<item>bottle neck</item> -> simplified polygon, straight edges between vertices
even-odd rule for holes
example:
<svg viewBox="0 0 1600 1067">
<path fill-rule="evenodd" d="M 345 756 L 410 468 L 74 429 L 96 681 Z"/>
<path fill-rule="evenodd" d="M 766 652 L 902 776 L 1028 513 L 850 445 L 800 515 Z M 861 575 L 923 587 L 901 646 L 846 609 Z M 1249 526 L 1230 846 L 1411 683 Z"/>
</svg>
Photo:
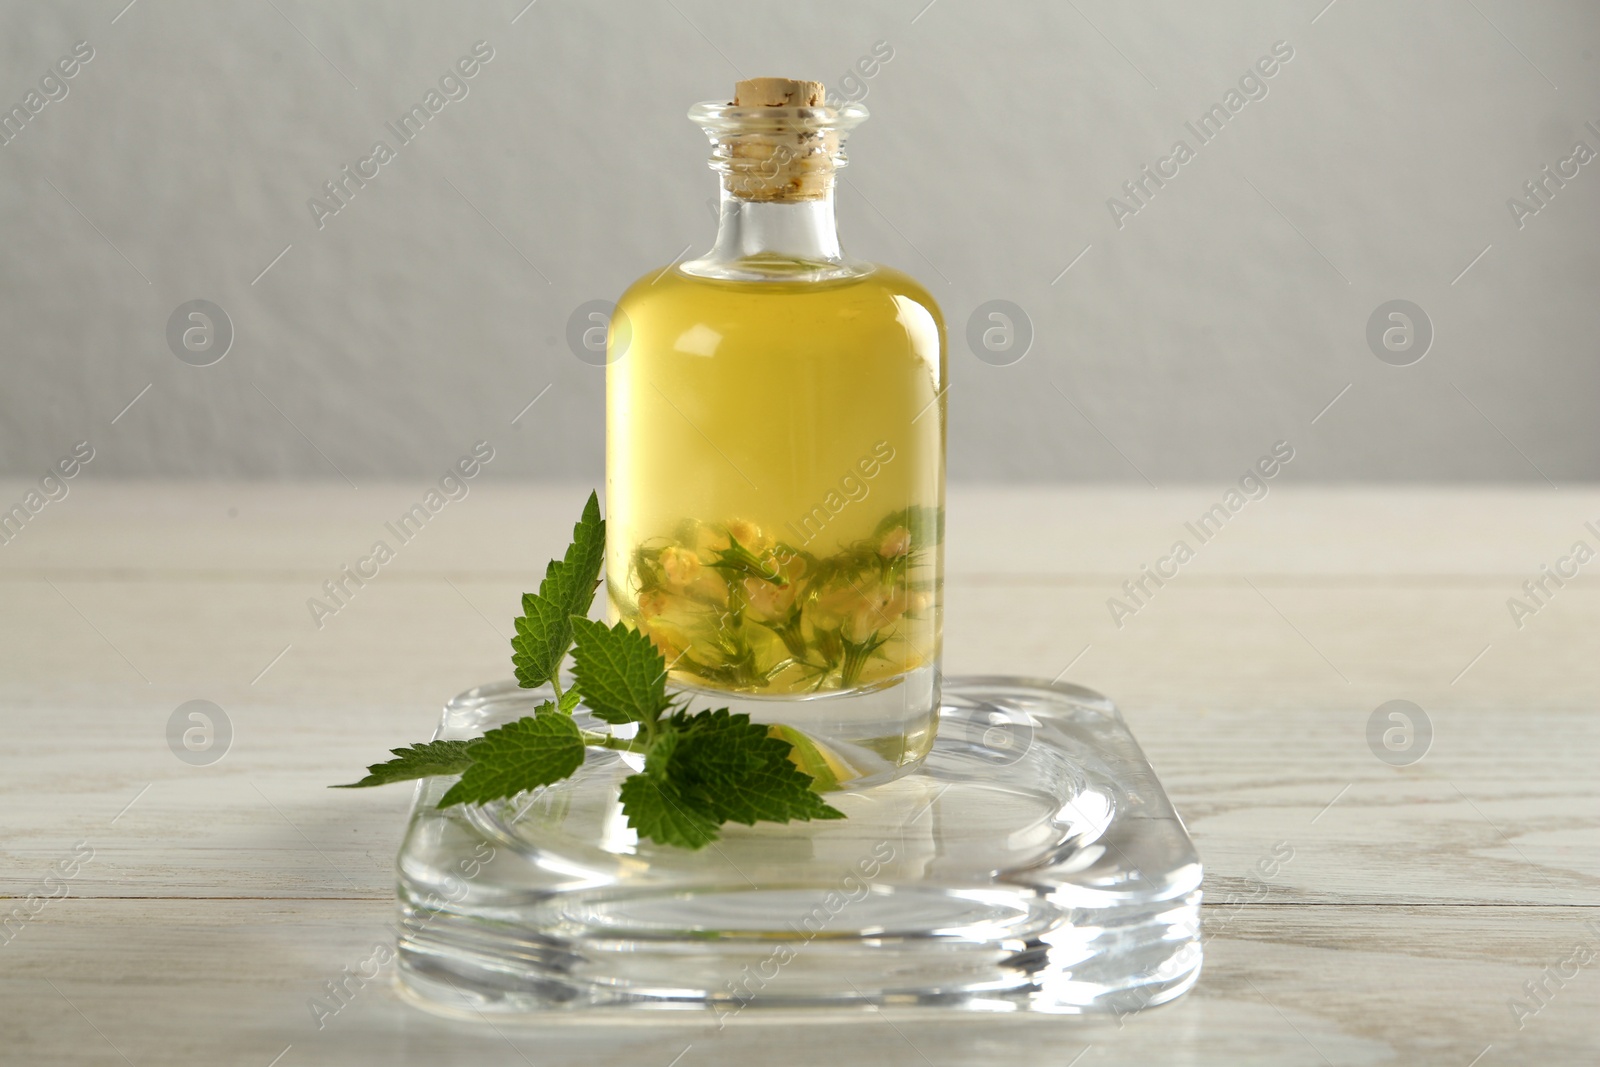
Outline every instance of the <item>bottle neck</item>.
<svg viewBox="0 0 1600 1067">
<path fill-rule="evenodd" d="M 715 244 L 703 257 L 682 264 L 680 269 L 695 276 L 744 281 L 818 281 L 860 276 L 870 271 L 870 266 L 850 260 L 843 250 L 837 229 L 833 182 L 830 177 L 820 195 L 804 200 L 759 200 L 742 197 L 721 183 L 718 229 Z"/>
<path fill-rule="evenodd" d="M 844 259 L 838 236 L 832 182 L 819 199 L 791 202 L 746 200 L 724 188 L 721 195 L 718 233 L 713 252 L 725 261 L 762 256 L 776 256 L 797 260 L 836 264 Z"/>
</svg>

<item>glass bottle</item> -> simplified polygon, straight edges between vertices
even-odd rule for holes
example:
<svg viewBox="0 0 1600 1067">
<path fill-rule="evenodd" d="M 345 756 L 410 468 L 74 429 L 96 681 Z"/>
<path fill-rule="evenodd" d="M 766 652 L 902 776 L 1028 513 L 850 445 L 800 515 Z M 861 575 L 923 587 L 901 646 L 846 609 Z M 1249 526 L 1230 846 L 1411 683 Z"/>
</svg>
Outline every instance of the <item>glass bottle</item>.
<svg viewBox="0 0 1600 1067">
<path fill-rule="evenodd" d="M 946 344 L 941 312 L 925 288 L 898 270 L 850 259 L 840 244 L 834 214 L 834 172 L 845 164 L 843 138 L 868 115 L 860 104 L 827 105 L 820 83 L 756 78 L 739 84 L 734 104 L 696 104 L 689 115 L 711 138 L 721 195 L 717 241 L 705 256 L 649 272 L 625 292 L 610 325 L 607 378 L 607 581 L 610 616 L 648 633 L 668 660 L 671 684 L 703 707 L 726 707 L 778 728 L 822 789 L 884 782 L 917 766 L 932 745 L 939 707 L 945 428 Z"/>
</svg>

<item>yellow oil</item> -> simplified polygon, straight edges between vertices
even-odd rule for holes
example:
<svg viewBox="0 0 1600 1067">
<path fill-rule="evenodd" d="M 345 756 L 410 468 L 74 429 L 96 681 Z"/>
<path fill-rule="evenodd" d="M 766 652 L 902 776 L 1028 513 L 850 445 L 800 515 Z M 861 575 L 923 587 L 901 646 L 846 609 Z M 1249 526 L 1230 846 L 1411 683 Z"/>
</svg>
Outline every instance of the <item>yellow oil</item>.
<svg viewBox="0 0 1600 1067">
<path fill-rule="evenodd" d="M 917 672 L 933 673 L 940 646 L 944 437 L 944 341 L 941 315 L 925 288 L 899 271 L 879 267 L 860 277 L 829 281 L 730 281 L 692 276 L 676 268 L 641 278 L 621 299 L 612 326 L 611 344 L 627 343 L 607 371 L 607 584 L 611 615 L 649 634 L 668 659 L 674 682 L 763 697 L 794 697 L 886 688 Z M 902 708 L 916 727 L 849 731 L 894 762 L 920 757 L 932 739 L 929 708 Z"/>
</svg>

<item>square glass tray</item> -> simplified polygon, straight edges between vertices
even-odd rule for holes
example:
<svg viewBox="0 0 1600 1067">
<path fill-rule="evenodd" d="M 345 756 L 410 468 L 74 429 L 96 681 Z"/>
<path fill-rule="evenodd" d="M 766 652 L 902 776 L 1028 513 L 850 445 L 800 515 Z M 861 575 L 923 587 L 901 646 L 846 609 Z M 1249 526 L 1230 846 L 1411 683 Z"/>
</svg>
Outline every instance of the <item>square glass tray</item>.
<svg viewBox="0 0 1600 1067">
<path fill-rule="evenodd" d="M 1071 1013 L 1131 1011 L 1172 1000 L 1193 985 L 1200 971 L 1201 863 L 1182 824 L 1114 704 L 1087 688 L 1002 677 L 945 678 L 937 741 L 917 771 L 880 786 L 828 795 L 847 820 L 726 827 L 722 839 L 697 853 L 639 841 L 619 810 L 617 783 L 639 768 L 639 756 L 594 748 L 573 778 L 507 801 L 440 811 L 435 806 L 454 778 L 420 781 L 398 862 L 400 984 L 410 998 L 436 1011 L 467 1016 L 597 1017 L 671 1013 L 791 1017 L 794 1009 Z M 505 682 L 472 689 L 447 703 L 438 738 L 468 738 L 527 714 L 549 694 Z"/>
</svg>

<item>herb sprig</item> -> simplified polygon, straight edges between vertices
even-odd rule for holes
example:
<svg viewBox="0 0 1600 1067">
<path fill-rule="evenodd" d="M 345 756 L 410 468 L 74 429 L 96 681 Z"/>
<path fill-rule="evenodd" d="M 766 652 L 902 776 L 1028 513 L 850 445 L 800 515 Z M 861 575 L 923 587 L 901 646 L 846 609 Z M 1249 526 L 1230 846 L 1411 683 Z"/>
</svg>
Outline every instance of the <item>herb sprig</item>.
<svg viewBox="0 0 1600 1067">
<path fill-rule="evenodd" d="M 718 839 L 723 824 L 844 818 L 813 790 L 824 784 L 800 768 L 822 766 L 809 739 L 789 726 L 764 726 L 725 708 L 690 712 L 686 700 L 666 693 L 667 662 L 649 637 L 620 623 L 612 627 L 588 618 L 604 558 L 605 530 L 596 495 L 591 493 L 563 559 L 550 561 L 538 593 L 525 593 L 512 644 L 516 679 L 525 689 L 549 685 L 554 696 L 526 716 L 470 740 L 438 740 L 390 750 L 396 758 L 369 766 L 367 777 L 341 788 L 367 787 L 437 775 L 461 775 L 437 803 L 440 809 L 463 803 L 485 803 L 558 782 L 576 772 L 590 747 L 643 754 L 644 768 L 621 782 L 620 799 L 629 824 L 643 839 L 697 850 Z M 612 731 L 583 730 L 571 714 L 580 704 Z M 570 655 L 572 683 L 563 690 L 559 672 Z M 632 736 L 621 736 L 614 728 L 633 726 Z"/>
</svg>

